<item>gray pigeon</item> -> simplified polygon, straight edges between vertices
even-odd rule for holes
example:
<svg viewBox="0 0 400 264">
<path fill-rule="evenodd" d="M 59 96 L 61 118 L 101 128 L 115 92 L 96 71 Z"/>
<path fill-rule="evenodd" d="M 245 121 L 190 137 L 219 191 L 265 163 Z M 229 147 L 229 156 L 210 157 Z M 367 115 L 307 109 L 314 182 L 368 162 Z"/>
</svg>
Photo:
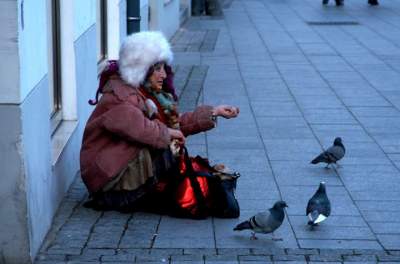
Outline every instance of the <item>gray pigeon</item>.
<svg viewBox="0 0 400 264">
<path fill-rule="evenodd" d="M 345 154 L 345 148 L 340 137 L 336 137 L 334 141 L 333 146 L 329 147 L 326 151 L 323 152 L 311 161 L 312 164 L 316 164 L 322 162 L 327 163 L 326 169 L 332 163 L 336 164 L 339 160 L 343 158 Z"/>
<path fill-rule="evenodd" d="M 237 225 L 233 230 L 235 231 L 239 231 L 247 229 L 252 230 L 252 235 L 251 239 L 257 239 L 254 233 L 262 233 L 266 234 L 269 233 L 273 233 L 276 229 L 280 227 L 285 217 L 284 208 L 289 206 L 283 201 L 277 201 L 272 208 L 267 211 L 259 213 L 253 216 L 249 219 Z"/>
<path fill-rule="evenodd" d="M 325 182 L 321 182 L 317 191 L 316 192 L 309 201 L 307 206 L 306 213 L 309 219 L 308 225 L 315 226 L 326 219 L 330 214 L 331 210 L 331 205 L 326 193 L 326 189 Z"/>
</svg>

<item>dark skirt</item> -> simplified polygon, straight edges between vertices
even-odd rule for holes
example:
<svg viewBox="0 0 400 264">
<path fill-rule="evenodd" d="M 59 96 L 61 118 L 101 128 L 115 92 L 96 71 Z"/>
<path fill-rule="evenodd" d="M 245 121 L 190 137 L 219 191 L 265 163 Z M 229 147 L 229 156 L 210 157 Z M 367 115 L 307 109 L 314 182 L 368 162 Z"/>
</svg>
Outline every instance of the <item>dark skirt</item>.
<svg viewBox="0 0 400 264">
<path fill-rule="evenodd" d="M 182 175 L 180 175 L 179 161 L 173 156 L 170 150 L 165 150 L 152 153 L 152 163 L 153 177 L 148 178 L 146 182 L 134 190 L 112 190 L 103 191 L 93 194 L 90 200 L 83 205 L 86 207 L 101 211 L 110 210 L 114 210 L 126 213 L 137 211 L 142 211 L 161 214 L 166 214 L 179 217 L 191 217 L 191 215 L 182 214 L 176 203 L 176 191 L 182 179 Z M 239 205 L 234 194 L 236 187 L 236 178 L 232 179 L 220 180 L 219 178 L 210 176 L 208 182 L 213 194 L 209 215 L 225 218 L 237 218 L 240 214 Z"/>
</svg>

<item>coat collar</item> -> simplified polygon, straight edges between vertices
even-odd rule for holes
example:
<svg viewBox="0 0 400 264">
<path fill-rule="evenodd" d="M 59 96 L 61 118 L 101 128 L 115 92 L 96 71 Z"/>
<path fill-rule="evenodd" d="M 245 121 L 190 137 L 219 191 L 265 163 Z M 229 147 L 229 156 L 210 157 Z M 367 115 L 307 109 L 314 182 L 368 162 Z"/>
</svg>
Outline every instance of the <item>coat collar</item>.
<svg viewBox="0 0 400 264">
<path fill-rule="evenodd" d="M 143 97 L 143 96 L 139 91 L 138 89 L 128 84 L 121 79 L 118 75 L 113 75 L 105 85 L 103 89 L 104 94 L 105 93 L 114 93 L 116 97 L 120 100 L 124 100 L 131 95 L 136 94 L 137 94 Z"/>
</svg>

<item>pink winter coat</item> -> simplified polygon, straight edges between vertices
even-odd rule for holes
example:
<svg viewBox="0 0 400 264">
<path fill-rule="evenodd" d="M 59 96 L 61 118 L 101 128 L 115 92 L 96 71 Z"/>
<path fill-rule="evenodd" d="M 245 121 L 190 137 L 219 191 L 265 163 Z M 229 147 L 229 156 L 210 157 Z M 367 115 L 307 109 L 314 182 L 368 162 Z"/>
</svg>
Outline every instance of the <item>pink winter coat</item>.
<svg viewBox="0 0 400 264">
<path fill-rule="evenodd" d="M 158 149 L 167 149 L 171 141 L 166 125 L 158 120 L 150 120 L 147 116 L 144 96 L 136 89 L 122 81 L 118 75 L 113 75 L 104 88 L 104 92 L 88 121 L 85 128 L 80 156 L 81 176 L 88 189 L 92 193 L 98 191 L 122 170 L 129 162 L 137 156 L 141 148 L 145 146 Z M 200 106 L 195 109 L 195 111 L 182 114 L 180 118 L 180 126 L 181 130 L 185 136 L 208 130 L 214 127 L 214 123 L 211 118 L 212 112 L 212 106 Z"/>
</svg>

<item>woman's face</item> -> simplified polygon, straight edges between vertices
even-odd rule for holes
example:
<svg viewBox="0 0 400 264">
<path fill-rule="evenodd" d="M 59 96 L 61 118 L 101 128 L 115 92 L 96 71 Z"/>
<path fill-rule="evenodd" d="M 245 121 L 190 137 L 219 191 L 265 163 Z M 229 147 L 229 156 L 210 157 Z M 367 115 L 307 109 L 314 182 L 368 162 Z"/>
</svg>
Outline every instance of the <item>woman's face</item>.
<svg viewBox="0 0 400 264">
<path fill-rule="evenodd" d="M 152 74 L 150 75 L 149 80 L 150 83 L 153 90 L 153 91 L 158 92 L 162 90 L 164 80 L 167 76 L 164 68 L 165 64 L 163 62 L 159 62 L 161 63 L 158 63 L 153 66 L 154 70 Z"/>
</svg>

